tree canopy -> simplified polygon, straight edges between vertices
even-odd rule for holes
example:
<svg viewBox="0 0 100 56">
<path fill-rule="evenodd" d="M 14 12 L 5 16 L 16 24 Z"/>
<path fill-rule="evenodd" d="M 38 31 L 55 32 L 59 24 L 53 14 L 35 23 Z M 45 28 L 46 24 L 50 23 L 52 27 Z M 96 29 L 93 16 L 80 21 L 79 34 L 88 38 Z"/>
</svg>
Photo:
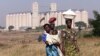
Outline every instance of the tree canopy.
<svg viewBox="0 0 100 56">
<path fill-rule="evenodd" d="M 100 36 L 100 13 L 96 12 L 98 11 L 93 11 L 95 21 L 94 19 L 91 23 L 93 27 L 93 35 L 96 36 Z"/>
<path fill-rule="evenodd" d="M 76 22 L 75 25 L 78 27 L 86 27 L 86 23 L 82 22 L 84 21 L 78 21 L 80 22 Z"/>
<path fill-rule="evenodd" d="M 8 28 L 10 32 L 13 28 L 14 30 L 14 25 L 13 27 L 12 25 L 8 27 Z"/>
</svg>

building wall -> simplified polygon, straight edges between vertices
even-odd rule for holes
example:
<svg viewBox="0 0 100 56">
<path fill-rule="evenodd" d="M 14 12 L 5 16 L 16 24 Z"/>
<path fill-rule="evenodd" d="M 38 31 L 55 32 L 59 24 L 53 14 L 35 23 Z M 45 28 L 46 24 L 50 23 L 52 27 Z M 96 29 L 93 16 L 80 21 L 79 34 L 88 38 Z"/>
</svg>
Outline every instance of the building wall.
<svg viewBox="0 0 100 56">
<path fill-rule="evenodd" d="M 18 30 L 18 13 L 17 15 L 16 13 L 15 18 L 10 18 L 13 19 L 14 19 L 15 23 L 15 24 L 14 28 Z M 13 24 L 13 23 L 12 22 L 12 24 Z"/>
<path fill-rule="evenodd" d="M 64 24 L 65 26 L 65 19 L 61 13 L 61 17 L 62 21 L 61 20 L 63 26 Z M 62 13 L 63 13 L 63 12 L 62 11 Z"/>
<path fill-rule="evenodd" d="M 62 15 L 60 11 L 59 13 L 58 11 L 57 16 L 58 25 L 62 25 L 62 21 L 61 23 L 62 20 L 61 15 Z"/>
<path fill-rule="evenodd" d="M 49 23 L 48 22 L 50 18 L 50 13 L 46 13 L 45 19 L 45 23 Z"/>
<path fill-rule="evenodd" d="M 39 15 L 40 21 L 40 26 L 44 25 L 45 23 L 45 18 L 46 20 L 44 13 L 43 13 Z"/>
<path fill-rule="evenodd" d="M 27 19 L 27 26 L 30 27 L 32 26 L 32 14 L 31 13 L 27 13 L 26 15 Z"/>
<path fill-rule="evenodd" d="M 22 18 L 23 14 L 21 12 L 19 15 L 19 28 L 22 27 Z"/>
<path fill-rule="evenodd" d="M 55 26 L 58 26 L 58 20 L 57 16 L 58 18 L 58 13 L 56 11 L 54 14 L 54 18 L 55 16 L 57 20 L 55 22 Z"/>
<path fill-rule="evenodd" d="M 6 15 L 6 29 L 8 29 L 9 25 L 9 15 L 10 14 Z"/>
<path fill-rule="evenodd" d="M 9 26 L 14 26 L 14 30 L 19 30 L 20 27 L 31 27 L 31 15 L 32 17 L 31 13 L 22 13 L 18 14 L 8 14 L 6 17 L 6 28 L 8 29 Z"/>
</svg>

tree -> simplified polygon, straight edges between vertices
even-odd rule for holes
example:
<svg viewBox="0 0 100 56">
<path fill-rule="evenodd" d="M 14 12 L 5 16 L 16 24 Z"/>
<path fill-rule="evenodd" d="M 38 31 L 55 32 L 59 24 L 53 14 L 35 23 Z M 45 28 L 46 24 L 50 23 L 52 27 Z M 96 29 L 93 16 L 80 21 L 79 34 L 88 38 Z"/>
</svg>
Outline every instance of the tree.
<svg viewBox="0 0 100 56">
<path fill-rule="evenodd" d="M 11 30 L 14 29 L 14 25 L 13 27 L 12 25 L 8 27 L 9 31 L 13 31 Z"/>
<path fill-rule="evenodd" d="M 80 22 L 76 22 L 75 24 L 78 28 L 79 31 L 80 29 L 81 31 L 82 27 L 86 27 L 86 23 L 82 22 L 84 21 L 78 21 Z"/>
<path fill-rule="evenodd" d="M 0 25 L 0 29 L 5 29 L 5 27 L 1 26 Z"/>
<path fill-rule="evenodd" d="M 35 30 L 38 31 L 43 31 L 44 30 L 42 26 L 38 27 L 37 26 Z"/>
<path fill-rule="evenodd" d="M 94 20 L 95 19 L 89 18 L 88 22 L 89 20 L 89 28 L 93 28 L 92 23 Z"/>
<path fill-rule="evenodd" d="M 32 27 L 29 27 L 25 30 L 29 32 L 30 31 L 32 31 Z"/>
<path fill-rule="evenodd" d="M 93 35 L 96 36 L 100 36 L 100 15 L 97 11 L 93 11 L 94 15 L 94 19 L 96 19 L 91 22 L 91 23 L 93 27 Z"/>
<path fill-rule="evenodd" d="M 76 22 L 75 24 L 78 28 L 79 37 L 81 37 L 81 33 L 82 27 L 86 27 L 86 23 L 82 22 L 84 21 L 78 21 L 80 22 Z"/>
<path fill-rule="evenodd" d="M 65 29 L 67 27 L 64 25 L 59 25 L 61 26 L 56 26 L 56 29 Z"/>
</svg>

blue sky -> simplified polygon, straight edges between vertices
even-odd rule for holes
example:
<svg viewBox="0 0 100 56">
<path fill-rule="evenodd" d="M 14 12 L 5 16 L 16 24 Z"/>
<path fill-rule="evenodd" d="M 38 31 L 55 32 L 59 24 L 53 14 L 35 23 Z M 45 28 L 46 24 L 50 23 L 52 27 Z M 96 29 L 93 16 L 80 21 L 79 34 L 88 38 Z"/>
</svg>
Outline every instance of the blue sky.
<svg viewBox="0 0 100 56">
<path fill-rule="evenodd" d="M 100 5 L 99 7 L 100 3 L 100 0 L 0 0 L 0 24 L 1 26 L 5 26 L 5 20 L 6 14 L 10 13 L 19 12 L 27 11 L 31 11 L 32 4 L 34 1 L 38 1 L 38 2 L 40 6 L 40 10 L 43 11 L 48 11 L 49 7 L 49 4 L 52 2 L 56 2 L 58 5 L 58 9 L 61 10 L 65 10 L 70 8 L 75 9 L 84 9 L 88 11 L 89 13 L 89 17 L 90 17 L 94 18 L 93 17 L 92 11 L 95 10 L 100 11 L 99 8 L 100 10 Z"/>
</svg>

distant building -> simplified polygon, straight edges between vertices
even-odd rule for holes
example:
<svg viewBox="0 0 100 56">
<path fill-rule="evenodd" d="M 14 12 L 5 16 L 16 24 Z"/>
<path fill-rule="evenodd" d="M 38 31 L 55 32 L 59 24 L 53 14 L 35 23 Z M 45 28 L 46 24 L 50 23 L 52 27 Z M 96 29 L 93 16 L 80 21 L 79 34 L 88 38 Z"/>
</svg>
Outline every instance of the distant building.
<svg viewBox="0 0 100 56">
<path fill-rule="evenodd" d="M 39 12 L 39 4 L 36 2 L 35 1 L 32 5 L 32 12 L 26 12 L 14 13 L 10 13 L 6 15 L 6 28 L 7 30 L 9 26 L 14 26 L 14 30 L 20 30 L 21 28 L 25 28 L 32 27 L 34 29 L 37 27 L 44 25 L 46 23 L 48 23 L 49 18 L 54 17 L 58 18 L 57 19 L 55 23 L 56 26 L 63 25 L 65 25 L 65 20 L 63 16 L 62 17 L 62 13 L 65 11 L 58 11 L 57 8 L 57 4 L 55 3 L 51 3 L 50 6 L 50 11 L 46 12 Z M 73 10 L 76 14 L 75 21 L 74 19 L 73 23 L 77 22 L 82 21 L 85 23 L 86 23 L 86 24 L 88 28 L 88 12 L 85 10 Z M 75 28 L 75 26 L 72 27 Z"/>
</svg>

